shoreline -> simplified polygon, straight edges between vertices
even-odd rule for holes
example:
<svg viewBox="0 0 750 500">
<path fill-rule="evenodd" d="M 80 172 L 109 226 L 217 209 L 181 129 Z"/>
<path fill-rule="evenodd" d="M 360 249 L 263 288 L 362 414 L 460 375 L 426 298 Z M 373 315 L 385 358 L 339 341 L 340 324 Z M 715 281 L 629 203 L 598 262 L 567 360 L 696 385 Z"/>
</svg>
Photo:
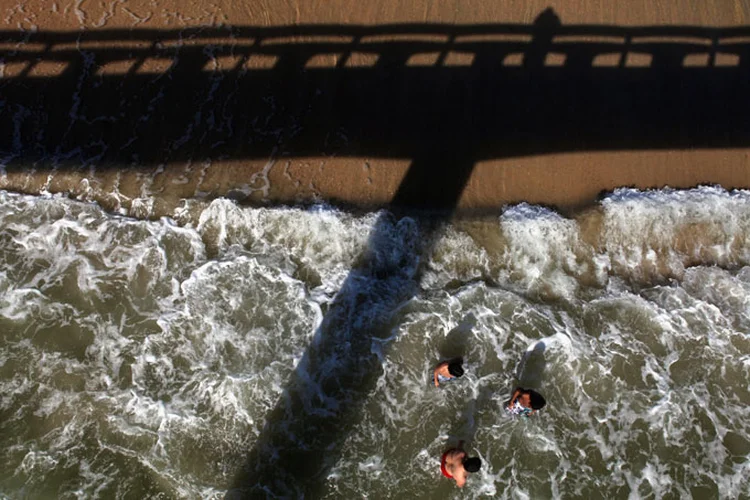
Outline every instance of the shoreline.
<svg viewBox="0 0 750 500">
<path fill-rule="evenodd" d="M 345 210 L 368 211 L 389 208 L 399 210 L 390 203 L 409 168 L 409 162 L 345 158 L 329 160 L 314 158 L 279 161 L 268 168 L 268 164 L 224 163 L 220 169 L 206 173 L 199 170 L 187 171 L 183 168 L 167 169 L 155 175 L 152 169 L 116 169 L 99 172 L 55 172 L 51 170 L 9 171 L 0 181 L 0 189 L 27 194 L 62 193 L 87 201 L 94 201 L 111 211 L 120 211 L 139 218 L 155 218 L 172 215 L 184 200 L 210 200 L 222 197 L 232 199 L 246 206 L 263 207 L 279 205 L 306 206 L 322 203 Z M 476 165 L 453 211 L 456 217 L 468 217 L 497 213 L 505 206 L 524 202 L 552 208 L 563 214 L 571 215 L 595 206 L 604 195 L 625 187 L 647 190 L 670 188 L 680 190 L 715 184 L 727 190 L 750 188 L 750 151 L 737 150 L 603 152 L 558 154 L 482 162 Z M 149 214 L 134 206 L 133 201 L 145 202 L 150 196 L 156 203 Z M 430 211 L 434 208 L 420 206 L 417 198 L 408 209 Z"/>
</svg>

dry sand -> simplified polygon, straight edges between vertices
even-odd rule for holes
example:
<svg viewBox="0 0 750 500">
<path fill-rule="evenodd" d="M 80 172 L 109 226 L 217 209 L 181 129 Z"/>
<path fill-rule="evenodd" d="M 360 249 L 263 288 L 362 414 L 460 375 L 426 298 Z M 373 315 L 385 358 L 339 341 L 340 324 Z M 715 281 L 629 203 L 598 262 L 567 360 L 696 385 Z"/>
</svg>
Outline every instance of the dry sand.
<svg viewBox="0 0 750 500">
<path fill-rule="evenodd" d="M 208 2 L 165 0 L 94 1 L 90 0 L 29 0 L 22 2 L 3 0 L 3 20 L 7 28 L 31 29 L 34 25 L 40 30 L 108 29 L 138 27 L 158 28 L 224 24 L 270 26 L 297 24 L 357 24 L 380 25 L 390 23 L 442 23 L 461 24 L 484 23 L 530 23 L 545 9 L 552 7 L 566 24 L 604 24 L 630 26 L 653 25 L 734 26 L 746 25 L 750 16 L 750 3 L 740 0 L 675 0 L 667 1 L 631 0 L 626 3 L 602 0 L 541 1 L 537 0 L 459 0 L 447 1 L 393 0 L 373 0 L 365 2 L 346 0 L 306 0 L 298 1 L 258 0 L 250 2 L 219 0 Z"/>
<path fill-rule="evenodd" d="M 531 24 L 547 7 L 552 7 L 564 26 L 576 25 L 617 27 L 668 26 L 718 27 L 747 26 L 750 22 L 750 1 L 732 0 L 609 1 L 603 0 L 571 0 L 566 2 L 461 0 L 440 2 L 384 0 L 364 2 L 333 0 L 290 2 L 264 0 L 249 2 L 223 0 L 211 2 L 155 1 L 4 1 L 1 13 L 5 31 L 69 32 L 133 29 L 177 29 L 208 26 L 238 26 L 340 25 L 377 26 L 408 23 L 434 23 L 464 25 L 493 24 Z M 505 204 L 526 201 L 570 209 L 589 205 L 601 192 L 624 186 L 685 188 L 702 184 L 719 184 L 727 188 L 750 188 L 750 152 L 746 136 L 747 119 L 740 118 L 738 134 L 729 129 L 701 142 L 700 125 L 678 133 L 655 126 L 631 143 L 616 138 L 580 139 L 574 136 L 579 130 L 591 135 L 598 125 L 567 128 L 561 120 L 559 134 L 567 139 L 557 143 L 537 114 L 540 129 L 545 129 L 535 145 L 533 122 L 519 124 L 525 135 L 514 136 L 513 143 L 475 158 L 454 181 L 465 188 L 438 200 L 436 204 L 457 204 L 460 211 L 494 210 Z M 413 159 L 404 154 L 388 155 L 386 146 L 376 154 L 361 154 L 362 150 L 343 148 L 346 156 L 308 149 L 287 154 L 283 146 L 270 157 L 233 157 L 230 153 L 200 169 L 182 159 L 166 162 L 166 174 L 152 175 L 154 166 L 109 172 L 97 167 L 97 173 L 54 170 L 41 162 L 31 174 L 28 168 L 9 168 L 0 188 L 30 192 L 44 190 L 82 192 L 96 185 L 95 199 L 114 206 L 142 195 L 155 193 L 164 199 L 227 195 L 253 203 L 291 203 L 324 200 L 369 208 L 388 204 L 397 195 L 401 204 L 432 202 L 431 195 L 421 196 L 421 187 L 437 181 L 432 191 L 449 191 L 454 174 L 448 162 L 412 180 L 409 189 L 398 194 Z M 610 133 L 639 132 L 638 115 L 630 116 L 621 110 L 615 115 L 629 123 L 613 128 Z M 724 67 L 721 84 L 733 83 L 739 76 Z M 173 203 L 166 200 L 163 209 L 149 207 L 151 217 L 169 211 Z M 638 77 L 633 85 L 652 85 L 659 80 Z M 559 77 L 555 73 L 543 88 L 547 94 Z M 549 107 L 575 117 L 575 109 Z M 673 129 L 684 129 L 682 122 L 672 121 Z M 659 141 L 659 134 L 672 135 L 669 141 Z M 441 150 L 423 160 L 445 156 Z M 716 117 L 712 117 L 708 126 L 716 129 Z M 704 117 L 709 107 L 694 116 Z M 492 138 L 478 134 L 485 143 Z M 114 190 L 122 196 L 105 195 Z M 575 95 L 578 103 L 586 96 Z M 490 149 L 482 143 L 476 149 Z M 657 113 L 648 120 L 659 120 Z"/>
</svg>

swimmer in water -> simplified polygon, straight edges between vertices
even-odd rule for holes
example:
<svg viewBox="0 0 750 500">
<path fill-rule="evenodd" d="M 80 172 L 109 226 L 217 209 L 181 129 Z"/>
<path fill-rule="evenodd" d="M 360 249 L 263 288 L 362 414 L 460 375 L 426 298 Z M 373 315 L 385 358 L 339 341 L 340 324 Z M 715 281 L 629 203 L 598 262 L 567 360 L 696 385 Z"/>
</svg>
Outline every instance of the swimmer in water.
<svg viewBox="0 0 750 500">
<path fill-rule="evenodd" d="M 518 415 L 527 417 L 533 414 L 537 411 L 543 408 L 546 404 L 544 397 L 540 394 L 533 390 L 526 390 L 518 386 L 514 391 L 511 399 L 506 402 L 504 406 L 506 412 L 512 415 Z"/>
<path fill-rule="evenodd" d="M 446 477 L 455 481 L 458 487 L 464 486 L 469 473 L 480 471 L 481 465 L 481 461 L 479 457 L 468 457 L 467 453 L 462 448 L 463 442 L 460 442 L 457 448 L 453 448 L 448 450 L 442 455 L 440 469 L 442 474 Z"/>
<path fill-rule="evenodd" d="M 439 382 L 446 382 L 455 378 L 461 377 L 464 373 L 462 366 L 462 361 L 461 357 L 456 359 L 440 363 L 435 368 L 433 372 L 433 378 L 435 387 L 439 387 Z"/>
</svg>

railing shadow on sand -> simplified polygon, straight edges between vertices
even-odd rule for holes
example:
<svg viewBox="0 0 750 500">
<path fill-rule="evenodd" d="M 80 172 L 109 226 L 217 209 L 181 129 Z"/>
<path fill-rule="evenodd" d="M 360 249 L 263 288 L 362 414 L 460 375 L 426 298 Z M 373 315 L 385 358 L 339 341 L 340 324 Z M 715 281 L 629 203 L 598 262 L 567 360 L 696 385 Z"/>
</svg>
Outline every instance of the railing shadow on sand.
<svg viewBox="0 0 750 500">
<path fill-rule="evenodd" d="M 0 32 L 0 161 L 6 165 L 51 164 L 58 167 L 160 165 L 189 161 L 264 158 L 281 154 L 292 157 L 325 155 L 409 159 L 418 163 L 441 156 L 436 150 L 454 151 L 471 161 L 556 152 L 594 150 L 741 147 L 750 143 L 750 27 L 716 28 L 670 26 L 628 27 L 594 25 L 564 26 L 550 8 L 531 25 L 470 25 L 412 24 L 377 26 L 312 25 L 279 27 L 192 28 L 179 30 L 115 30 L 72 32 Z"/>
<path fill-rule="evenodd" d="M 477 160 L 568 151 L 636 149 L 742 147 L 750 143 L 750 28 L 566 26 L 548 8 L 532 25 L 437 25 L 240 27 L 163 30 L 98 31 L 71 33 L 0 33 L 2 72 L 0 80 L 0 159 L 6 168 L 50 164 L 53 168 L 120 167 L 136 164 L 158 166 L 175 162 L 291 156 L 358 156 L 411 159 L 411 165 L 392 201 L 400 216 L 415 208 L 439 209 L 426 226 L 388 213 L 380 217 L 371 233 L 367 255 L 345 281 L 229 489 L 228 498 L 320 497 L 344 440 L 382 369 L 372 345 L 387 345 L 396 325 L 391 324 L 394 310 L 419 292 L 424 256 L 430 255 L 442 224 L 450 217 Z"/>
</svg>

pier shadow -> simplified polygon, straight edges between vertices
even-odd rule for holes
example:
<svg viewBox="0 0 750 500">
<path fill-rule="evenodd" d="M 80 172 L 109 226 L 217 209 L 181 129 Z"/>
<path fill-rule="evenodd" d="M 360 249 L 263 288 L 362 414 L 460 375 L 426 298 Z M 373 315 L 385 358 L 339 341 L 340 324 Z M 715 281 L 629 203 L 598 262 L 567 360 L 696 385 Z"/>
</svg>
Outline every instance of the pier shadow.
<svg viewBox="0 0 750 500">
<path fill-rule="evenodd" d="M 430 254 L 443 224 L 450 218 L 477 162 L 489 159 L 566 151 L 745 147 L 750 145 L 750 28 L 566 26 L 548 9 L 532 25 L 437 25 L 240 27 L 195 29 L 68 32 L 0 32 L 2 75 L 0 79 L 0 162 L 6 168 L 99 169 L 225 160 L 339 156 L 410 159 L 411 166 L 393 198 L 393 211 L 380 216 L 371 232 L 367 254 L 344 282 L 230 488 L 228 498 L 320 498 L 349 431 L 357 422 L 361 406 L 382 372 L 380 359 L 398 325 L 392 324 L 395 308 L 419 293 L 423 259 Z M 415 210 L 436 210 L 428 221 Z"/>
<path fill-rule="evenodd" d="M 265 425 L 227 494 L 228 499 L 251 498 L 320 498 L 324 495 L 328 473 L 336 463 L 347 435 L 359 422 L 361 407 L 382 373 L 382 360 L 398 329 L 393 317 L 398 307 L 419 293 L 424 259 L 429 256 L 469 177 L 462 175 L 454 178 L 440 195 L 442 209 L 428 214 L 408 216 L 409 211 L 400 206 L 379 216 L 370 235 L 366 254 L 358 266 L 351 271 L 326 314 L 311 343 L 286 385 L 277 405 L 267 417 Z M 393 200 L 405 200 L 406 193 L 418 191 L 424 177 L 418 166 L 413 164 Z M 473 410 L 465 414 L 473 436 Z"/>
<path fill-rule="evenodd" d="M 403 24 L 377 26 L 321 25 L 58 32 L 0 32 L 0 162 L 7 168 L 101 169 L 151 165 L 156 169 L 211 163 L 220 170 L 222 160 L 327 157 L 390 158 L 410 159 L 413 165 L 393 202 L 411 207 L 441 208 L 451 205 L 452 184 L 462 185 L 478 161 L 550 153 L 598 150 L 740 148 L 750 144 L 750 27 L 710 28 L 687 26 L 647 26 L 565 25 L 550 8 L 530 24 L 487 24 L 481 25 Z"/>
<path fill-rule="evenodd" d="M 423 243 L 416 221 L 407 217 L 399 219 L 386 212 L 377 220 L 370 236 L 369 248 L 362 264 L 351 271 L 289 380 L 276 406 L 266 417 L 265 424 L 241 468 L 236 473 L 226 498 L 323 498 L 328 474 L 336 463 L 347 435 L 358 424 L 362 405 L 382 372 L 380 357 L 397 327 L 393 322 L 392 314 L 400 304 L 418 293 L 421 255 L 430 250 Z"/>
</svg>

